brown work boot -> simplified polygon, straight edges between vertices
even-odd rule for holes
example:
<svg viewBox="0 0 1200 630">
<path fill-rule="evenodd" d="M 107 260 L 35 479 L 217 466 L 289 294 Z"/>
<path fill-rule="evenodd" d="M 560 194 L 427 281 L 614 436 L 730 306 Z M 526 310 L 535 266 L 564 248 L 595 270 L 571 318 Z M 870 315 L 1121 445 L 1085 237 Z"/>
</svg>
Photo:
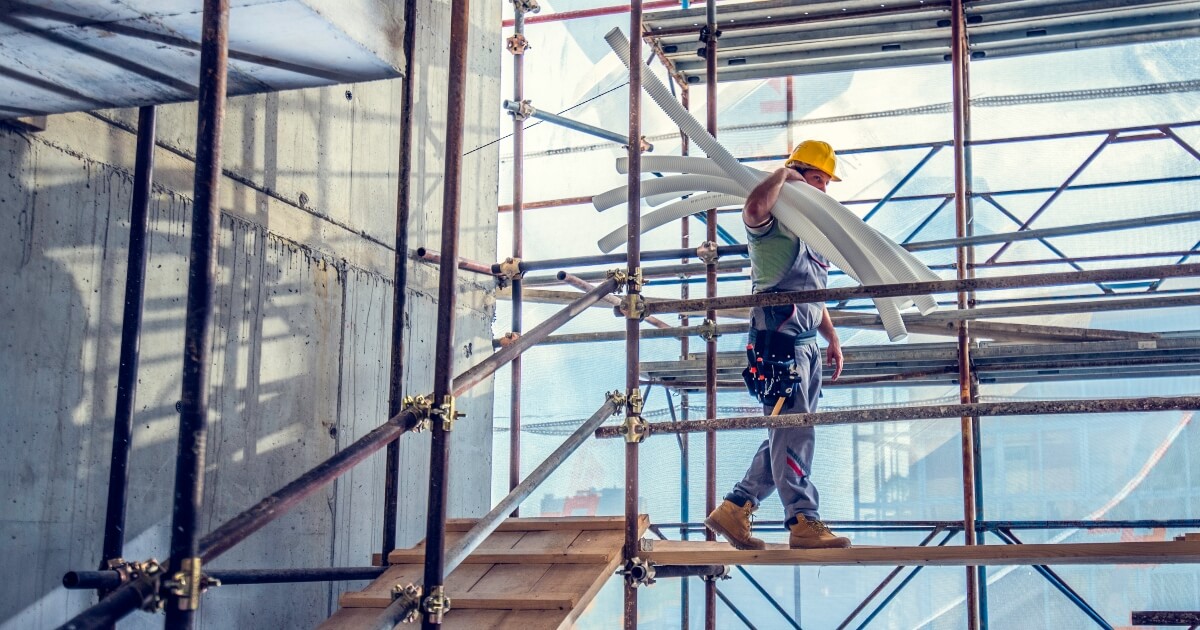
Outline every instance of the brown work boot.
<svg viewBox="0 0 1200 630">
<path fill-rule="evenodd" d="M 756 508 L 749 500 L 743 507 L 729 500 L 724 500 L 705 520 L 705 525 L 716 533 L 721 535 L 734 547 L 740 550 L 761 550 L 766 548 L 763 540 L 751 536 L 751 516 Z"/>
<path fill-rule="evenodd" d="M 797 522 L 790 526 L 789 547 L 793 549 L 834 548 L 847 548 L 851 546 L 850 540 L 845 537 L 836 536 L 821 520 L 808 519 L 803 516 L 797 516 Z"/>
</svg>

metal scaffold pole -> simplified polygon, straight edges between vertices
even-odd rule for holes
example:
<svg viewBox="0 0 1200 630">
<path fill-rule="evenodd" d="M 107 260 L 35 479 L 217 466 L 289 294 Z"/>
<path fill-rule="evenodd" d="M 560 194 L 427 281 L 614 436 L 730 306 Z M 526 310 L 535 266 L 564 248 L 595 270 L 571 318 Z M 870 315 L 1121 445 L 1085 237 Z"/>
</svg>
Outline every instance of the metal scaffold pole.
<svg viewBox="0 0 1200 630">
<path fill-rule="evenodd" d="M 519 261 L 523 255 L 523 180 L 524 156 L 524 115 L 519 112 L 513 112 L 513 130 L 512 255 L 513 260 Z M 521 461 L 520 437 L 521 415 L 522 359 L 518 356 L 511 365 L 510 422 L 509 438 L 510 442 L 509 483 L 510 491 L 521 483 L 520 465 Z M 514 33 L 509 42 L 509 50 L 513 55 L 513 99 L 518 104 L 522 103 L 524 91 L 524 54 L 528 48 L 524 36 L 525 0 L 513 0 L 514 12 Z M 520 335 L 523 329 L 523 316 L 522 277 L 516 273 L 511 281 L 511 331 L 516 335 Z M 519 505 L 512 512 L 513 517 L 519 516 Z"/>
<path fill-rule="evenodd" d="M 706 2 L 706 24 L 702 32 L 705 48 L 706 72 L 706 126 L 710 134 L 715 138 L 718 132 L 717 87 L 717 58 L 718 36 L 716 10 L 716 2 Z M 717 397 L 717 351 L 716 336 L 706 339 L 705 350 L 706 363 L 705 394 L 707 419 L 716 419 Z M 716 469 L 717 447 L 715 432 L 707 432 L 706 437 L 706 475 L 706 515 L 716 509 Z M 705 583 L 705 630 L 716 630 L 716 607 L 717 594 L 715 581 L 708 579 Z M 706 298 L 715 298 L 717 294 L 717 271 L 715 258 L 706 261 Z M 706 213 L 706 245 L 716 248 L 718 216 L 716 207 Z M 716 310 L 708 309 L 705 313 L 706 322 L 716 322 Z M 705 529 L 706 540 L 715 541 L 714 531 Z"/>
<path fill-rule="evenodd" d="M 431 415 L 431 449 L 424 574 L 423 629 L 430 630 L 440 628 L 443 616 L 449 605 L 444 589 L 445 520 L 448 491 L 449 433 L 456 416 L 453 389 L 454 337 L 457 296 L 457 264 L 445 264 L 440 267 L 438 294 L 438 316 L 434 370 L 434 386 Z M 445 145 L 446 164 L 443 188 L 443 205 L 440 252 L 446 261 L 458 261 L 460 189 L 463 157 L 463 134 L 466 103 L 466 74 L 470 9 L 470 0 L 453 0 L 450 9 L 450 43 L 447 100 L 447 127 Z"/>
<path fill-rule="evenodd" d="M 953 137 L 956 238 L 969 237 L 971 217 L 970 202 L 970 184 L 967 171 L 966 144 L 969 140 L 969 90 L 968 77 L 969 49 L 963 0 L 951 0 L 952 35 L 952 79 Z M 966 545 L 976 545 L 975 446 L 976 418 L 965 414 L 961 419 L 961 441 L 964 537 Z M 973 402 L 969 324 L 965 319 L 958 323 L 958 350 L 960 402 L 967 405 Z M 969 565 L 965 570 L 967 628 L 977 630 L 980 624 L 978 571 Z M 970 253 L 967 246 L 960 245 L 956 247 L 957 261 L 957 277 L 961 280 L 967 278 Z M 958 309 L 968 309 L 968 293 L 961 289 L 957 294 Z"/>
<path fill-rule="evenodd" d="M 144 106 L 139 109 L 133 189 L 130 217 L 130 230 L 116 402 L 113 429 L 110 470 L 102 555 L 100 570 L 123 562 L 126 512 L 132 430 L 133 408 L 135 403 L 143 306 L 146 253 L 146 235 L 153 176 L 153 163 L 155 140 L 156 109 L 152 106 Z M 102 598 L 110 590 L 104 587 L 100 592 Z"/>
<path fill-rule="evenodd" d="M 627 217 L 628 233 L 625 306 L 626 328 L 626 426 L 629 430 L 625 447 L 625 521 L 624 554 L 626 561 L 631 561 L 639 555 L 639 457 L 638 441 L 632 430 L 640 416 L 639 372 L 640 368 L 640 320 L 638 312 L 642 298 L 640 293 L 641 145 L 642 49 L 642 0 L 632 0 L 630 7 L 630 62 L 629 66 L 628 153 L 629 157 Z M 637 583 L 628 573 L 624 582 L 623 626 L 627 630 L 635 630 L 638 624 L 638 602 Z"/>
<path fill-rule="evenodd" d="M 218 189 L 221 176 L 221 136 L 226 92 L 229 0 L 205 0 L 203 8 L 193 209 L 180 407 L 180 423 L 176 465 L 169 563 L 166 571 L 182 587 L 167 591 L 165 628 L 188 629 L 193 627 L 202 587 L 202 571 L 197 532 L 202 503 L 207 430 L 210 356 L 213 332 L 213 313 L 220 220 Z"/>
<path fill-rule="evenodd" d="M 680 517 L 682 522 L 689 521 L 689 476 L 690 456 L 688 435 L 681 434 L 679 438 L 680 458 L 680 484 L 681 488 L 680 505 Z M 681 628 L 687 630 L 690 626 L 690 581 L 685 579 L 680 584 L 681 598 L 680 602 Z M 690 248 L 690 217 L 684 217 L 681 221 L 681 248 L 686 250 Z M 680 82 L 680 96 L 681 104 L 685 110 L 690 112 L 690 92 L 686 82 Z M 680 414 L 682 419 L 689 419 L 689 392 L 680 391 Z M 685 336 L 680 338 L 680 352 L 681 360 L 687 360 L 690 350 L 690 339 Z M 681 155 L 688 156 L 690 147 L 688 136 L 680 129 Z M 680 299 L 689 299 L 689 285 L 683 282 L 680 286 Z M 689 324 L 689 317 L 685 314 L 680 314 L 680 326 L 686 328 Z M 680 538 L 686 541 L 689 537 L 687 528 L 680 528 Z M 685 256 L 681 258 L 681 265 L 688 265 L 689 258 Z M 669 389 L 663 389 L 669 397 Z"/>
<path fill-rule="evenodd" d="M 403 410 L 405 333 L 404 328 L 407 288 L 408 242 L 408 227 L 411 199 L 412 124 L 401 125 L 398 169 L 396 227 L 395 239 L 396 247 L 393 271 L 393 304 L 392 308 L 389 403 L 389 417 L 395 417 Z M 389 552 L 396 548 L 400 445 L 397 439 L 386 446 L 383 526 L 381 560 L 386 565 Z M 411 117 L 414 98 L 414 83 L 412 79 L 413 57 L 415 53 L 416 0 L 406 0 L 403 45 L 406 68 L 402 89 L 402 115 Z"/>
</svg>

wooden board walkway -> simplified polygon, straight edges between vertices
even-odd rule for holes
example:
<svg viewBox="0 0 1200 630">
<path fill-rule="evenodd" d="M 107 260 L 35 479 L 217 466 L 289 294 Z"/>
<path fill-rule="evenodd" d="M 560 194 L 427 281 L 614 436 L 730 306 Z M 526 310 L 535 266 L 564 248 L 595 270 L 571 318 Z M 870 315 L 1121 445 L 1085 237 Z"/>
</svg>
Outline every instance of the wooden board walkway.
<svg viewBox="0 0 1200 630">
<path fill-rule="evenodd" d="M 621 564 L 624 529 L 624 517 L 567 517 L 563 518 L 521 518 L 505 520 L 446 580 L 446 591 L 453 604 L 442 625 L 447 630 L 487 627 L 491 630 L 546 630 L 570 627 Z M 343 594 L 339 601 L 341 609 L 319 627 L 323 630 L 354 630 L 371 627 L 381 610 L 390 603 L 393 584 L 420 583 L 423 573 L 424 543 L 410 549 L 396 550 L 389 554 L 390 568 L 362 591 Z M 446 523 L 448 549 L 476 523 L 471 519 L 451 519 Z M 639 535 L 648 528 L 648 517 L 641 515 Z"/>
<path fill-rule="evenodd" d="M 722 542 L 707 542 L 643 540 L 641 557 L 661 565 L 798 565 L 831 566 L 875 565 L 880 566 L 950 566 L 1126 564 L 1167 564 L 1200 563 L 1200 541 L 1091 543 L 902 547 L 858 546 L 847 549 L 792 550 L 783 544 L 770 544 L 763 551 L 739 551 Z"/>
</svg>

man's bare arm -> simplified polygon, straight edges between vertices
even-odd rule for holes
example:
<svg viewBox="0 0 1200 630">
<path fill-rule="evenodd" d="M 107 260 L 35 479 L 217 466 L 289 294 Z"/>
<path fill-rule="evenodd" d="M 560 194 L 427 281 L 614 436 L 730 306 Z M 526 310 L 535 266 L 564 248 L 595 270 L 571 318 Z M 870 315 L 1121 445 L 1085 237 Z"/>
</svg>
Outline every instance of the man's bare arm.
<svg viewBox="0 0 1200 630">
<path fill-rule="evenodd" d="M 752 227 L 759 227 L 767 223 L 771 215 L 771 210 L 776 203 L 783 185 L 788 181 L 804 181 L 803 176 L 797 171 L 791 168 L 781 167 L 772 173 L 757 186 L 753 189 L 747 198 L 742 214 L 745 225 Z"/>
<path fill-rule="evenodd" d="M 840 341 L 827 308 L 823 306 L 821 322 L 818 327 L 820 334 L 827 340 L 828 344 L 826 355 L 826 363 L 834 368 L 834 372 L 830 380 L 837 380 L 842 372 L 844 360 L 840 345 Z"/>
</svg>

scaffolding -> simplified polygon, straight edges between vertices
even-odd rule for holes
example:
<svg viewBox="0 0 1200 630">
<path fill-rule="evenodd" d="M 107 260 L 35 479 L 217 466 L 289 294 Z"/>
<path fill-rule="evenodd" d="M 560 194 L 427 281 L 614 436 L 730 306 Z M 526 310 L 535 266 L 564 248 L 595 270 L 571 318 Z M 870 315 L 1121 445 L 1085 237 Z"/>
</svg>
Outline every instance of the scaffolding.
<svg viewBox="0 0 1200 630">
<path fill-rule="evenodd" d="M 533 110 L 513 108 L 513 204 L 513 255 L 494 266 L 458 256 L 458 203 L 461 178 L 468 1 L 453 0 L 442 238 L 438 250 L 417 249 L 415 258 L 440 264 L 434 390 L 427 396 L 401 392 L 408 237 L 411 126 L 401 126 L 389 418 L 367 435 L 203 537 L 198 535 L 208 399 L 208 372 L 219 211 L 215 195 L 220 175 L 220 139 L 228 49 L 228 3 L 223 0 L 205 0 L 185 354 L 170 556 L 163 564 L 122 560 L 126 482 L 144 272 L 143 234 L 152 172 L 154 107 L 140 109 L 133 221 L 102 571 L 72 571 L 63 580 L 69 588 L 99 589 L 103 599 L 62 627 L 104 628 L 139 608 L 165 608 L 169 628 L 191 628 L 205 589 L 218 584 L 375 579 L 386 566 L 206 572 L 208 563 L 368 456 L 387 449 L 381 564 L 395 551 L 400 436 L 425 429 L 433 435 L 422 583 L 400 584 L 373 626 L 386 628 L 420 615 L 425 628 L 438 628 L 452 605 L 445 579 L 588 437 L 625 439 L 625 472 L 622 561 L 625 628 L 637 628 L 639 590 L 659 577 L 700 577 L 705 583 L 705 628 L 715 628 L 718 598 L 746 620 L 716 583 L 734 564 L 794 627 L 800 626 L 741 566 L 759 564 L 880 565 L 897 566 L 843 622 L 848 626 L 906 569 L 909 573 L 860 623 L 867 625 L 925 565 L 963 565 L 969 629 L 987 627 L 985 565 L 1029 564 L 1101 627 L 1111 627 L 1049 564 L 1086 563 L 1200 562 L 1200 541 L 1041 545 L 1023 545 L 1015 531 L 1026 529 L 1141 527 L 1200 528 L 1196 520 L 1090 521 L 997 521 L 980 518 L 980 416 L 1200 410 L 1200 396 L 1127 399 L 980 402 L 977 385 L 985 378 L 1037 379 L 1056 369 L 1063 378 L 1086 378 L 1116 367 L 1142 369 L 1149 375 L 1197 374 L 1200 346 L 1195 334 L 1163 335 L 1048 326 L 991 324 L 980 320 L 1024 314 L 1196 305 L 1197 293 L 1135 299 L 1083 298 L 1030 306 L 980 308 L 976 291 L 1148 280 L 1152 295 L 1165 278 L 1200 277 L 1200 265 L 1187 263 L 1197 248 L 1103 259 L 1180 258 L 1176 264 L 1085 271 L 1067 255 L 1046 262 L 1075 264 L 1074 272 L 977 277 L 974 270 L 1037 262 L 996 260 L 1011 242 L 1197 220 L 1196 214 L 1036 230 L 1031 224 L 1103 147 L 1122 141 L 1165 139 L 1181 145 L 1199 161 L 1200 154 L 1173 130 L 1200 122 L 1098 131 L 1105 139 L 1099 149 L 1052 193 L 1046 204 L 1006 236 L 973 236 L 971 202 L 977 198 L 996 206 L 999 193 L 975 194 L 970 188 L 969 149 L 974 146 L 969 125 L 969 11 L 962 1 L 859 10 L 858 16 L 877 17 L 929 11 L 950 16 L 953 142 L 927 145 L 930 155 L 949 145 L 954 155 L 954 191 L 922 222 L 923 227 L 953 201 L 956 238 L 925 244 L 905 242 L 911 248 L 952 248 L 954 280 L 838 288 L 765 295 L 718 296 L 718 281 L 744 271 L 745 262 L 720 257 L 743 252 L 736 246 L 718 246 L 718 208 L 707 210 L 705 243 L 692 249 L 686 220 L 682 222 L 681 249 L 653 253 L 641 251 L 641 156 L 647 147 L 640 121 L 645 43 L 669 70 L 686 108 L 689 85 L 705 80 L 708 132 L 717 134 L 718 44 L 722 29 L 751 31 L 756 20 L 720 25 L 715 3 L 706 3 L 700 35 L 705 66 L 677 67 L 665 38 L 695 31 L 643 19 L 643 3 L 540 17 L 540 21 L 629 12 L 631 30 L 628 134 L 628 248 L 624 254 L 538 261 L 523 260 L 523 210 L 579 202 L 578 198 L 526 204 L 523 197 L 524 122 Z M 896 421 L 917 418 L 960 419 L 963 519 L 940 521 L 855 521 L 835 523 L 849 531 L 874 528 L 929 532 L 917 547 L 806 551 L 735 552 L 713 540 L 712 532 L 690 521 L 649 525 L 659 541 L 643 539 L 643 517 L 638 510 L 640 443 L 654 434 L 679 434 L 686 504 L 687 432 L 705 433 L 705 508 L 716 507 L 716 442 L 718 430 Z M 911 320 L 915 330 L 954 337 L 955 342 L 912 348 L 848 348 L 850 384 L 950 382 L 959 388 L 957 404 L 785 415 L 718 418 L 717 390 L 728 386 L 732 364 L 717 352 L 717 336 L 739 327 L 717 324 L 717 311 L 754 306 L 911 295 L 926 292 L 954 294 L 956 309 L 934 318 Z M 624 339 L 626 381 L 530 476 L 520 479 L 521 354 L 537 344 Z M 454 400 L 507 364 L 512 364 L 509 495 L 448 548 L 446 515 L 448 444 L 457 415 Z M 512 325 L 493 355 L 456 377 L 451 371 L 458 269 L 501 279 L 511 287 Z M 643 415 L 644 385 L 675 388 L 686 411 L 689 394 L 704 390 L 706 419 L 650 423 Z M 551 335 L 569 320 L 594 307 L 613 308 L 625 322 L 624 334 Z M 693 299 L 682 281 L 680 300 L 649 300 L 642 295 L 645 281 L 704 271 L 705 297 Z M 515 0 L 514 34 L 507 46 L 514 56 L 513 103 L 523 103 L 524 25 L 536 2 Z M 679 337 L 681 361 L 642 369 L 641 339 Z M 521 313 L 525 300 L 569 301 L 561 311 L 526 332 Z M 624 265 L 598 277 L 562 272 L 553 278 L 524 277 L 526 272 L 608 263 Z M 1196 612 L 1134 612 L 1133 623 L 1196 623 Z M 819 30 L 833 15 L 789 15 L 757 26 L 801 25 Z M 1004 341 L 1056 341 L 1055 347 L 1039 354 L 1019 345 L 980 346 L 980 334 Z M 842 310 L 837 325 L 880 327 L 877 316 Z M 642 324 L 660 313 L 680 313 L 680 326 L 643 331 Z M 403 45 L 411 64 L 416 2 L 408 0 Z M 869 215 L 890 201 L 927 158 L 882 198 L 855 202 L 874 204 Z M 976 263 L 974 247 L 982 243 L 1003 243 L 985 263 Z M 530 288 L 559 282 L 583 291 L 550 295 Z M 1174 19 L 1157 13 L 1142 21 L 1159 29 Z M 704 340 L 703 362 L 690 352 L 691 336 Z M 991 533 L 1005 545 L 978 545 L 981 533 Z M 642 267 L 646 261 L 679 259 L 678 266 Z M 406 79 L 402 107 L 411 108 L 414 89 Z M 623 419 L 619 426 L 601 427 L 613 414 Z M 688 626 L 686 589 L 682 604 L 683 626 Z M 682 541 L 667 540 L 666 531 L 680 531 Z M 675 2 L 648 2 L 645 6 L 673 7 Z M 706 541 L 688 541 L 703 528 Z M 961 533 L 964 546 L 946 546 Z"/>
</svg>

